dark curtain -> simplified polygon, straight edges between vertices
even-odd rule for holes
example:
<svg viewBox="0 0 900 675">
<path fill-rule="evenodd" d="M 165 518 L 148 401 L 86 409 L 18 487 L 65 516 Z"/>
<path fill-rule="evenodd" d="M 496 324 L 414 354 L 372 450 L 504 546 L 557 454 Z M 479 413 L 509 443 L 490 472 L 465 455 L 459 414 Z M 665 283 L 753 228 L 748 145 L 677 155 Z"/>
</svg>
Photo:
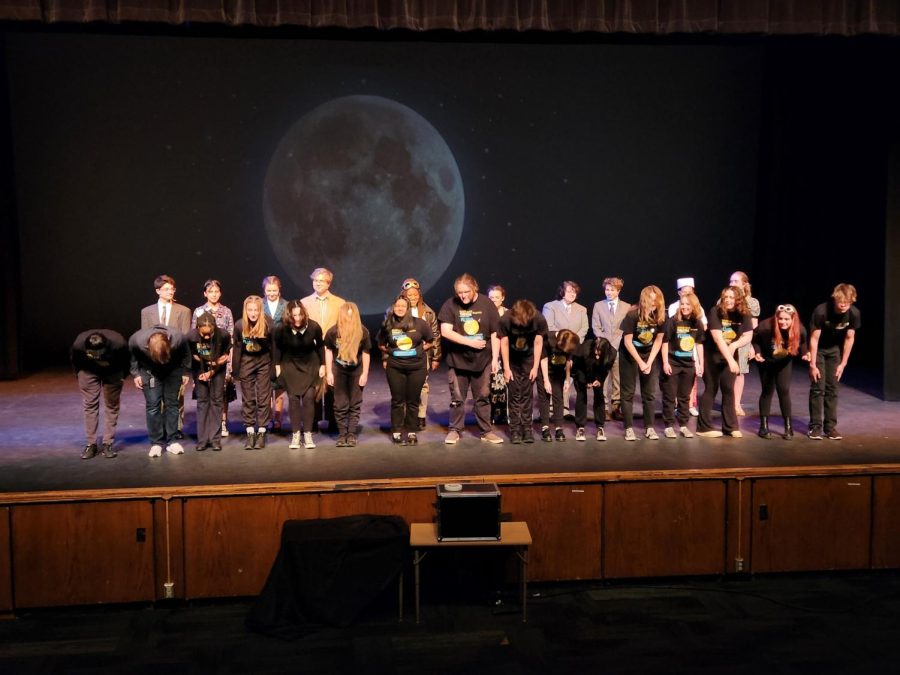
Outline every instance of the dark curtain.
<svg viewBox="0 0 900 675">
<path fill-rule="evenodd" d="M 269 27 L 282 26 L 426 30 L 441 29 L 456 31 L 526 30 L 646 34 L 696 33 L 827 34 L 847 35 L 868 34 L 897 35 L 900 19 L 900 3 L 893 0 L 0 0 L 0 20 L 59 22 L 155 22 L 181 25 L 189 22 Z"/>
</svg>

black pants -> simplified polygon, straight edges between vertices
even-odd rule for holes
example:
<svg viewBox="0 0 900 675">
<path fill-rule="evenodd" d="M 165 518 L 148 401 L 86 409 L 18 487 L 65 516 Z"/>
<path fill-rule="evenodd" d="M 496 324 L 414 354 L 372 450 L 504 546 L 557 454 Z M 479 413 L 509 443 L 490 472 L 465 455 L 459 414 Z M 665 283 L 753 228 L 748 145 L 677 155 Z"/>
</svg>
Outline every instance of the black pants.
<svg viewBox="0 0 900 675">
<path fill-rule="evenodd" d="M 757 364 L 761 381 L 762 390 L 759 400 L 759 416 L 769 416 L 773 392 L 777 391 L 781 413 L 784 418 L 792 417 L 792 406 L 790 398 L 790 387 L 792 375 L 792 361 L 789 357 L 773 362 L 768 361 Z"/>
<path fill-rule="evenodd" d="M 576 390 L 575 422 L 577 427 L 581 428 L 586 426 L 587 418 L 587 406 L 588 392 L 593 390 L 593 413 L 595 423 L 598 429 L 604 427 L 605 421 L 605 399 L 603 391 L 605 383 L 601 382 L 599 386 L 592 387 L 588 387 L 587 383 L 581 382 L 576 378 L 574 382 Z"/>
<path fill-rule="evenodd" d="M 363 391 L 359 384 L 362 371 L 362 366 L 347 368 L 336 363 L 333 366 L 334 388 L 334 411 L 339 435 L 356 434 L 359 424 L 361 403 L 363 396 Z"/>
<path fill-rule="evenodd" d="M 194 377 L 194 385 L 197 396 L 196 414 L 197 418 L 197 440 L 199 444 L 215 443 L 213 444 L 221 444 L 222 415 L 224 404 L 225 370 L 221 369 L 207 383 Z"/>
<path fill-rule="evenodd" d="M 663 404 L 663 420 L 666 427 L 674 427 L 676 423 L 675 411 L 676 405 L 681 414 L 682 424 L 686 422 L 689 414 L 688 410 L 690 406 L 690 394 L 692 389 L 696 371 L 694 364 L 686 365 L 670 362 L 672 374 L 667 376 L 663 375 L 662 382 Z"/>
<path fill-rule="evenodd" d="M 698 431 L 708 431 L 713 430 L 712 421 L 712 414 L 713 404 L 720 388 L 722 393 L 721 407 L 722 419 L 722 431 L 727 434 L 739 429 L 735 405 L 734 390 L 736 375 L 730 372 L 727 361 L 719 354 L 716 347 L 716 355 L 706 356 L 703 379 L 704 383 L 704 392 L 700 400 L 700 413 L 697 426 Z M 709 354 L 713 351 L 712 347 L 704 353 Z"/>
<path fill-rule="evenodd" d="M 548 426 L 552 423 L 554 427 L 560 427 L 562 423 L 564 414 L 563 397 L 563 390 L 565 379 L 565 372 L 557 373 L 551 369 L 549 376 L 551 387 L 551 392 L 547 392 L 544 386 L 542 377 L 537 378 L 538 385 L 539 407 L 541 423 L 542 427 Z M 552 396 L 552 418 L 550 412 L 550 404 Z"/>
<path fill-rule="evenodd" d="M 841 359 L 841 349 L 836 346 L 817 351 L 816 365 L 821 373 L 818 382 L 811 383 L 809 397 L 810 427 L 822 427 L 827 432 L 834 430 L 837 424 L 838 386 L 836 371 Z"/>
<path fill-rule="evenodd" d="M 312 385 L 302 392 L 294 392 L 288 391 L 289 410 L 291 421 L 292 432 L 297 432 L 302 430 L 306 432 L 311 432 L 315 430 L 315 404 L 316 386 Z"/>
<path fill-rule="evenodd" d="M 470 388 L 474 404 L 473 406 L 477 425 L 482 433 L 489 433 L 492 429 L 490 415 L 490 393 L 491 367 L 486 367 L 481 371 L 470 371 L 456 368 L 451 366 L 448 370 L 448 382 L 450 394 L 449 429 L 462 432 L 465 425 L 465 401 Z"/>
<path fill-rule="evenodd" d="M 514 379 L 508 383 L 509 428 L 511 432 L 517 430 L 524 433 L 525 428 L 531 428 L 533 417 L 533 400 L 534 382 L 528 378 L 534 363 L 533 355 L 521 361 L 511 360 L 510 366 Z"/>
<path fill-rule="evenodd" d="M 271 416 L 271 358 L 269 354 L 259 357 L 252 357 L 244 354 L 241 359 L 238 377 L 241 386 L 242 404 L 242 421 L 245 427 L 264 428 L 268 426 Z"/>
<path fill-rule="evenodd" d="M 421 395 L 421 390 L 427 375 L 427 370 L 424 366 L 410 370 L 406 370 L 393 366 L 389 363 L 386 370 L 386 375 L 391 395 L 391 429 L 393 433 L 406 432 L 415 432 L 418 427 L 418 411 Z"/>
<path fill-rule="evenodd" d="M 655 407 L 655 399 L 659 384 L 659 360 L 654 358 L 649 375 L 640 372 L 637 364 L 623 347 L 619 352 L 620 374 L 621 408 L 623 417 L 623 422 L 625 429 L 633 427 L 633 401 L 638 380 L 640 384 L 644 424 L 647 429 L 654 427 Z"/>
</svg>

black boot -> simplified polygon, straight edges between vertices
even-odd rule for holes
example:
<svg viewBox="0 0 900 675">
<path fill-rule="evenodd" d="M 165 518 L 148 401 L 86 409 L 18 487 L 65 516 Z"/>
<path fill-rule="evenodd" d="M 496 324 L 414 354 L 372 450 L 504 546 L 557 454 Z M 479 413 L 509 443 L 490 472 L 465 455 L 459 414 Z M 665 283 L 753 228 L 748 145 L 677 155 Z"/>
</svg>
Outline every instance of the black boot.
<svg viewBox="0 0 900 675">
<path fill-rule="evenodd" d="M 247 431 L 247 435 L 244 447 L 245 450 L 252 450 L 256 442 L 256 433 Z"/>
<path fill-rule="evenodd" d="M 784 430 L 783 437 L 785 440 L 789 440 L 793 439 L 794 434 L 792 426 L 792 421 L 790 417 L 784 417 Z"/>
<path fill-rule="evenodd" d="M 773 437 L 768 428 L 768 416 L 760 416 L 760 424 L 758 434 L 759 437 L 765 439 L 772 439 Z"/>
<path fill-rule="evenodd" d="M 265 431 L 261 430 L 256 433 L 253 449 L 264 449 L 266 446 L 266 437 L 267 435 Z"/>
</svg>

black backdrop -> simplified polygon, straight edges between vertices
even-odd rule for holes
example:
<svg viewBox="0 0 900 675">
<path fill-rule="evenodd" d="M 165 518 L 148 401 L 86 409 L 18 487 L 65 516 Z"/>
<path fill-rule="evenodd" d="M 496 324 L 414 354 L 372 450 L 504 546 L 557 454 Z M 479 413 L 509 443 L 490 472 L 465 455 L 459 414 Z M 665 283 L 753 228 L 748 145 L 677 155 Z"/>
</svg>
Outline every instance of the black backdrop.
<svg viewBox="0 0 900 675">
<path fill-rule="evenodd" d="M 127 334 L 136 328 L 139 308 L 155 300 L 151 279 L 162 271 L 177 277 L 180 301 L 192 307 L 201 304 L 200 285 L 210 275 L 223 280 L 226 304 L 235 309 L 266 273 L 285 278 L 287 297 L 310 292 L 279 265 L 262 227 L 262 186 L 268 161 L 283 134 L 297 118 L 329 99 L 359 93 L 395 99 L 422 115 L 441 133 L 458 162 L 467 200 L 462 243 L 445 274 L 425 295 L 433 305 L 446 298 L 457 273 L 471 271 L 484 284 L 501 281 L 513 296 L 549 301 L 562 278 L 580 281 L 586 306 L 601 296 L 603 276 L 624 276 L 626 299 L 634 300 L 644 284 L 659 284 L 670 300 L 677 275 L 695 275 L 704 304 L 709 305 L 733 269 L 746 269 L 767 312 L 778 302 L 795 302 L 806 315 L 839 280 L 857 283 L 864 315 L 866 348 L 853 359 L 862 365 L 881 368 L 884 294 L 884 212 L 889 134 L 898 109 L 896 87 L 889 86 L 900 63 L 896 43 L 879 39 L 814 38 L 575 42 L 556 39 L 537 44 L 533 36 L 506 40 L 282 40 L 174 35 L 104 35 L 31 31 L 5 34 L 12 166 L 7 179 L 17 198 L 11 233 L 20 237 L 22 351 L 29 367 L 61 362 L 73 335 L 88 326 L 109 326 Z M 337 268 L 334 290 L 341 294 L 341 281 L 366 270 Z M 415 258 L 396 278 L 417 274 Z"/>
</svg>

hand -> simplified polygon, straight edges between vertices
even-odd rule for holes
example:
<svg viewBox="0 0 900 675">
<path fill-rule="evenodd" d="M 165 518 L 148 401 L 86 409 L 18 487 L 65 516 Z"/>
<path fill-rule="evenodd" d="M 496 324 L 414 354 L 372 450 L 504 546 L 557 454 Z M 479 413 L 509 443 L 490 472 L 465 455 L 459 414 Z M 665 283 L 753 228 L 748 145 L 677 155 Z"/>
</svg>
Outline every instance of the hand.
<svg viewBox="0 0 900 675">
<path fill-rule="evenodd" d="M 330 386 L 334 386 L 334 377 L 333 372 L 327 372 L 326 375 L 326 383 Z"/>
<path fill-rule="evenodd" d="M 491 373 L 494 374 L 498 372 L 500 368 L 499 369 L 499 364 L 497 360 L 492 360 L 491 367 Z"/>
<path fill-rule="evenodd" d="M 468 346 L 474 349 L 480 350 L 486 348 L 487 344 L 486 340 L 482 339 L 473 339 L 467 341 Z"/>
<path fill-rule="evenodd" d="M 841 378 L 845 368 L 845 364 L 839 364 L 836 368 L 835 375 L 836 373 L 836 378 L 839 382 Z"/>
<path fill-rule="evenodd" d="M 529 381 L 531 382 L 535 382 L 538 373 L 539 367 L 539 362 L 534 365 L 534 367 L 530 370 L 529 375 Z"/>
<path fill-rule="evenodd" d="M 818 382 L 821 377 L 821 374 L 818 368 L 814 365 L 810 365 L 809 374 L 810 374 L 810 378 L 812 382 Z"/>
<path fill-rule="evenodd" d="M 136 387 L 140 390 L 143 390 L 143 384 L 141 376 L 136 376 L 134 379 L 134 383 Z"/>
<path fill-rule="evenodd" d="M 382 360 L 382 366 L 385 371 L 387 368 L 387 362 L 386 360 Z"/>
<path fill-rule="evenodd" d="M 366 373 L 361 375 L 359 381 L 359 385 L 361 388 L 366 386 L 368 377 L 368 373 Z"/>
<path fill-rule="evenodd" d="M 545 378 L 543 382 L 543 384 L 545 391 L 549 393 L 552 391 L 552 387 L 549 378 Z"/>
<path fill-rule="evenodd" d="M 700 363 L 698 363 L 695 368 L 695 373 L 698 378 L 702 378 L 703 376 L 703 365 Z"/>
<path fill-rule="evenodd" d="M 672 369 L 671 365 L 667 362 L 663 362 L 663 372 L 669 377 L 672 373 Z"/>
<path fill-rule="evenodd" d="M 318 373 L 319 378 L 321 379 L 321 378 L 325 377 L 325 367 L 324 365 L 320 365 Z"/>
<path fill-rule="evenodd" d="M 738 363 L 733 359 L 729 359 L 728 364 L 729 370 L 732 374 L 737 375 L 739 374 L 740 370 Z"/>
<path fill-rule="evenodd" d="M 208 382 L 210 378 L 211 374 L 208 372 L 203 372 L 198 375 L 197 378 L 199 381 Z"/>
<path fill-rule="evenodd" d="M 439 361 L 432 360 L 431 363 L 430 367 L 432 371 L 436 371 L 438 369 L 439 365 Z"/>
<path fill-rule="evenodd" d="M 508 383 L 514 381 L 514 377 L 512 372 L 510 368 L 506 367 L 508 368 L 504 368 L 504 376 L 507 382 Z"/>
<path fill-rule="evenodd" d="M 755 353 L 748 358 L 750 358 L 757 362 L 764 362 L 764 359 L 761 354 L 757 353 Z"/>
<path fill-rule="evenodd" d="M 807 353 L 803 354 L 801 358 L 803 360 L 807 362 L 810 362 L 811 360 L 811 355 L 808 351 Z"/>
<path fill-rule="evenodd" d="M 640 359 L 639 364 L 639 368 L 641 373 L 646 375 L 650 373 L 651 369 L 651 364 L 647 363 Z"/>
</svg>

